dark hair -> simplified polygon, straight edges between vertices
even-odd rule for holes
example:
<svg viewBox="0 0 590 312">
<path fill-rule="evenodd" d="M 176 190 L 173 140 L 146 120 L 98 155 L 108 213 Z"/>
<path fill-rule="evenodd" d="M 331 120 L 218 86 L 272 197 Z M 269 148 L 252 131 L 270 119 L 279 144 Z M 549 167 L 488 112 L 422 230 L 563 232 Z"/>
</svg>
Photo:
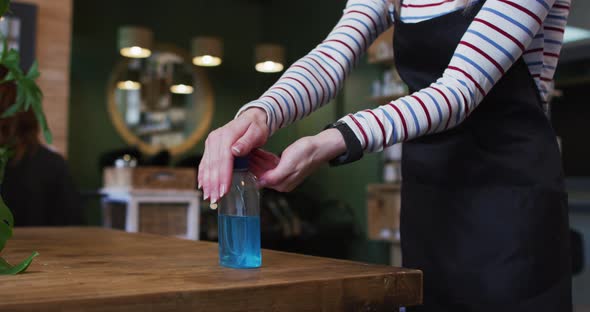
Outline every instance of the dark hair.
<svg viewBox="0 0 590 312">
<path fill-rule="evenodd" d="M 7 145 L 13 148 L 15 152 L 14 159 L 18 161 L 22 158 L 27 151 L 35 148 L 40 144 L 39 137 L 40 129 L 32 109 L 25 112 L 20 112 L 10 117 L 4 118 L 0 118 L 0 145 L 6 146 Z M 4 113 L 7 109 L 15 103 L 17 94 L 17 87 L 15 82 L 5 82 L 0 85 L 0 115 Z M 0 67 L 0 77 L 5 77 L 8 71 L 5 67 Z"/>
</svg>

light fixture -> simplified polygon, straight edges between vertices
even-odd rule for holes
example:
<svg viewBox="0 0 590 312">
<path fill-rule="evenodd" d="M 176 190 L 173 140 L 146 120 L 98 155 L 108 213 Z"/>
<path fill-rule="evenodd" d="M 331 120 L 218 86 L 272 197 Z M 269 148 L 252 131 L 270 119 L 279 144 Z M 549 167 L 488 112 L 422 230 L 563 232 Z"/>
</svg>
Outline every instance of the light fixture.
<svg viewBox="0 0 590 312">
<path fill-rule="evenodd" d="M 151 48 L 153 40 L 153 34 L 149 29 L 141 27 L 131 26 L 120 27 L 118 31 L 118 47 L 121 55 L 131 58 L 148 58 L 151 54 Z"/>
<path fill-rule="evenodd" d="M 178 85 L 173 85 L 170 87 L 170 91 L 173 93 L 178 94 L 192 94 L 194 90 L 192 86 L 183 84 L 176 84 Z"/>
<path fill-rule="evenodd" d="M 119 81 L 117 84 L 117 88 L 123 90 L 137 90 L 141 89 L 141 85 L 139 82 L 130 80 L 127 80 L 123 81 Z"/>
<path fill-rule="evenodd" d="M 140 76 L 139 69 L 140 65 L 139 60 L 135 60 L 130 62 L 127 69 L 121 76 L 117 84 L 117 88 L 121 90 L 128 90 L 128 91 L 141 89 Z"/>
<path fill-rule="evenodd" d="M 195 37 L 192 41 L 192 48 L 193 64 L 198 66 L 209 67 L 219 66 L 222 62 L 222 55 L 223 45 L 221 40 L 217 38 L 213 37 Z"/>
<path fill-rule="evenodd" d="M 175 94 L 184 94 L 184 95 L 193 93 L 194 89 L 192 85 L 192 73 L 189 68 L 182 63 L 178 63 L 173 66 L 172 84 L 170 88 L 170 91 Z"/>
<path fill-rule="evenodd" d="M 274 73 L 281 72 L 284 68 L 285 51 L 283 47 L 279 45 L 275 44 L 258 44 L 255 49 L 255 60 L 256 64 L 255 67 L 258 72 L 269 73 Z"/>
</svg>

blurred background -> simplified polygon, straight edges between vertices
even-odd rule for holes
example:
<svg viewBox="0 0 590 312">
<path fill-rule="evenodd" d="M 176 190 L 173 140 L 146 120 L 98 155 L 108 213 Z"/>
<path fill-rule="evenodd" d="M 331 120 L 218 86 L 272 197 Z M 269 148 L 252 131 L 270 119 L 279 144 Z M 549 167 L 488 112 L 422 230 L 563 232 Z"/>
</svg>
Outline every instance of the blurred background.
<svg viewBox="0 0 590 312">
<path fill-rule="evenodd" d="M 64 159 L 63 188 L 73 191 L 56 204 L 64 209 L 66 200 L 71 207 L 62 214 L 79 214 L 79 218 L 66 223 L 109 227 L 213 241 L 217 238 L 216 212 L 200 199 L 195 187 L 195 177 L 207 134 L 232 119 L 239 108 L 265 91 L 287 67 L 322 41 L 340 18 L 346 1 L 319 1 L 225 0 L 208 1 L 174 0 L 165 2 L 148 0 L 102 1 L 65 0 L 30 0 L 14 2 L 11 14 L 0 21 L 0 30 L 9 38 L 9 45 L 22 51 L 24 68 L 38 58 L 41 74 L 39 82 L 44 94 L 44 105 L 55 140 L 49 148 Z M 263 189 L 262 210 L 263 247 L 308 254 L 400 266 L 399 235 L 399 198 L 401 145 L 396 145 L 383 153 L 367 155 L 354 164 L 333 168 L 322 168 L 294 192 L 285 195 Z M 550 117 L 560 140 L 568 187 L 574 256 L 574 301 L 579 312 L 590 307 L 590 198 L 590 150 L 588 142 L 590 113 L 588 94 L 590 81 L 590 1 L 574 0 L 556 78 L 556 89 L 551 102 Z M 375 42 L 347 81 L 337 98 L 303 121 L 281 130 L 269 140 L 266 149 L 278 153 L 298 138 L 317 133 L 343 115 L 385 103 L 407 93 L 393 66 L 392 29 Z M 26 214 L 39 213 L 11 204 L 18 225 L 64 225 L 59 222 L 26 219 Z"/>
</svg>

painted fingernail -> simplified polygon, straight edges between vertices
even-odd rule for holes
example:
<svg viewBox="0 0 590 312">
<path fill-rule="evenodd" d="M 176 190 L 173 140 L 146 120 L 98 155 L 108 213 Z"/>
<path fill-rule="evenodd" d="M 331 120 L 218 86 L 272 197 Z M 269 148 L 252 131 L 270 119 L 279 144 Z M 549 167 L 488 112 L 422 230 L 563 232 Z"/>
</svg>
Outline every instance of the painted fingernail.
<svg viewBox="0 0 590 312">
<path fill-rule="evenodd" d="M 232 149 L 235 153 L 240 154 L 241 151 L 240 150 L 237 146 L 233 146 Z"/>
</svg>

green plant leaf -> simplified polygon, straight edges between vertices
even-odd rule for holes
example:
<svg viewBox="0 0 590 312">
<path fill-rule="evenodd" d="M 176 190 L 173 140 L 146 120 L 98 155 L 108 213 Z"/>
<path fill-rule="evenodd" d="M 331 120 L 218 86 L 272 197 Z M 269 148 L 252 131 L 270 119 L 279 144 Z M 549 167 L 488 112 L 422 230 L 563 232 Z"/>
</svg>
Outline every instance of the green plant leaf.
<svg viewBox="0 0 590 312">
<path fill-rule="evenodd" d="M 0 33 L 0 37 L 2 40 L 2 54 L 0 54 L 0 63 L 1 61 L 2 63 L 6 56 L 8 51 L 8 47 L 7 38 L 4 34 Z M 0 0 L 1 1 L 3 1 L 4 0 Z"/>
<path fill-rule="evenodd" d="M 16 75 L 13 71 L 9 71 L 4 78 L 5 79 L 1 82 L 4 82 L 13 81 L 17 79 Z"/>
<path fill-rule="evenodd" d="M 6 261 L 1 258 L 0 271 L 0 275 L 13 275 L 18 274 L 23 272 L 29 267 L 33 260 L 33 259 L 39 255 L 39 253 L 35 251 L 27 258 L 18 264 L 14 266 L 12 266 L 6 262 Z"/>
<path fill-rule="evenodd" d="M 15 103 L 6 110 L 0 117 L 3 118 L 12 116 L 18 112 L 32 109 L 38 121 L 45 140 L 48 144 L 52 144 L 52 135 L 48 126 L 46 118 L 43 111 L 42 104 L 43 93 L 34 80 L 40 76 L 38 68 L 38 62 L 34 62 L 26 75 L 23 75 L 18 64 L 19 58 L 17 51 L 12 50 L 2 57 L 1 64 L 7 67 L 9 71 L 5 78 L 0 83 L 13 80 L 17 83 L 17 93 Z"/>
<path fill-rule="evenodd" d="M 0 270 L 4 270 L 10 268 L 11 266 L 7 261 L 0 257 Z"/>
<path fill-rule="evenodd" d="M 8 108 L 0 117 L 1 118 L 5 118 L 13 116 L 17 112 L 25 110 L 25 96 L 26 98 L 25 92 L 23 88 L 17 88 L 17 94 L 16 98 L 15 103 Z"/>
<path fill-rule="evenodd" d="M 53 140 L 53 138 L 52 133 L 48 127 L 46 127 L 42 129 L 42 133 L 45 140 L 47 144 L 52 144 Z"/>
<path fill-rule="evenodd" d="M 17 103 L 14 104 L 4 111 L 0 118 L 5 118 L 10 117 L 17 113 L 19 111 L 20 107 Z"/>
<path fill-rule="evenodd" d="M 17 51 L 13 49 L 9 51 L 4 50 L 0 59 L 0 65 L 1 65 L 7 68 L 8 72 L 0 83 L 3 83 L 7 81 L 17 81 L 21 80 L 24 76 L 22 71 L 20 67 L 20 57 Z"/>
<path fill-rule="evenodd" d="M 32 93 L 31 88 L 31 84 L 35 83 L 30 81 L 26 78 L 22 78 L 24 79 L 20 79 L 17 83 L 17 98 L 18 96 L 19 91 L 20 92 L 22 96 L 23 105 L 22 109 L 23 111 L 27 111 L 31 108 L 32 104 L 31 93 Z"/>
<path fill-rule="evenodd" d="M 7 240 L 12 237 L 13 233 L 14 218 L 11 212 L 6 205 L 0 196 L 0 252 L 4 247 Z"/>
<path fill-rule="evenodd" d="M 22 75 L 22 70 L 20 70 L 20 56 L 17 50 L 13 49 L 10 49 L 4 56 L 2 60 L 2 65 L 3 65 L 10 69 L 21 73 Z"/>
<path fill-rule="evenodd" d="M 48 145 L 52 143 L 52 135 L 47 123 L 46 118 L 42 109 L 41 101 L 36 101 L 34 102 L 33 103 L 33 108 L 32 108 L 35 114 L 40 126 L 43 133 L 44 138 Z"/>
<path fill-rule="evenodd" d="M 43 132 L 46 142 L 51 143 L 52 139 L 41 104 L 43 95 L 35 81 L 40 75 L 38 68 L 38 63 L 35 61 L 25 76 L 20 67 L 20 57 L 19 52 L 14 49 L 8 49 L 7 39 L 5 35 L 0 34 L 2 49 L 0 56 L 0 65 L 7 69 L 6 75 L 0 79 L 0 84 L 12 81 L 16 83 L 17 91 L 15 103 L 3 112 L 0 118 L 12 116 L 20 111 L 33 110 Z M 4 247 L 7 240 L 12 237 L 13 233 L 14 218 L 11 212 L 3 200 L 0 195 L 0 252 Z M 0 257 L 0 275 L 4 275 L 8 274 L 12 275 L 24 272 L 29 266 L 38 253 L 34 251 L 31 256 L 15 266 L 12 266 Z M 12 155 L 12 151 L 4 144 L 0 149 L 0 183 L 1 185 L 8 161 Z M 10 9 L 10 0 L 0 0 L 0 16 L 4 15 Z"/>
<path fill-rule="evenodd" d="M 31 66 L 27 74 L 26 73 L 26 77 L 32 80 L 34 80 L 40 76 L 40 74 L 38 70 L 38 62 L 35 60 Z"/>
<path fill-rule="evenodd" d="M 4 177 L 5 169 L 7 165 L 9 160 L 13 155 L 13 151 L 5 147 L 1 147 L 0 150 L 0 186 L 2 182 Z"/>
<path fill-rule="evenodd" d="M 10 0 L 0 0 L 0 16 L 2 16 L 8 11 L 10 3 Z"/>
</svg>

